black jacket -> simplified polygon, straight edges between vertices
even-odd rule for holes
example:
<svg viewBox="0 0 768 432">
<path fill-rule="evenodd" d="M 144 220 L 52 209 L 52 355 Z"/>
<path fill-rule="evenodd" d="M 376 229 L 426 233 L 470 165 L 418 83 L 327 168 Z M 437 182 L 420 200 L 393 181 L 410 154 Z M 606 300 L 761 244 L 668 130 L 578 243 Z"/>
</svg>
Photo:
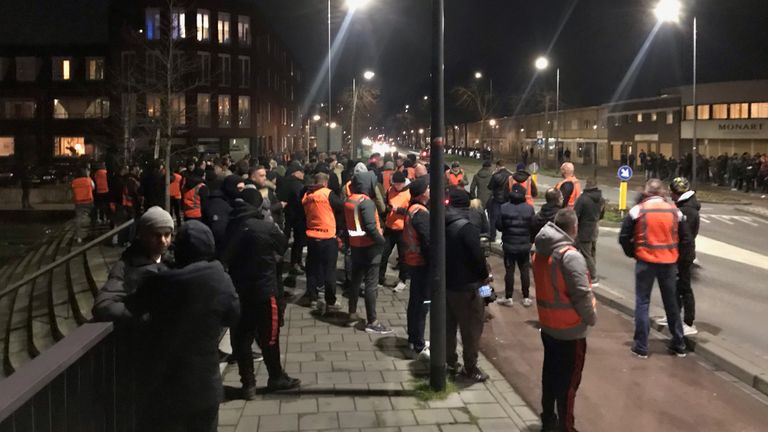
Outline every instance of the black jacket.
<svg viewBox="0 0 768 432">
<path fill-rule="evenodd" d="M 680 245 L 680 260 L 691 262 L 695 259 L 695 241 L 700 229 L 700 214 L 701 206 L 696 197 L 694 191 L 689 191 L 684 194 L 677 200 L 676 204 L 685 217 L 685 223 L 691 236 L 691 241 L 689 245 Z"/>
<path fill-rule="evenodd" d="M 518 183 L 524 185 L 527 180 L 531 177 L 531 174 L 526 171 L 517 171 L 511 175 Z M 536 183 L 531 178 L 531 197 L 538 197 L 538 191 Z"/>
<path fill-rule="evenodd" d="M 430 223 L 429 211 L 420 211 L 415 214 L 411 220 L 411 224 L 419 237 L 421 253 L 425 260 L 426 265 L 429 266 Z M 411 201 L 410 206 L 415 204 L 418 202 Z"/>
<path fill-rule="evenodd" d="M 582 194 L 575 202 L 574 209 L 578 218 L 578 241 L 586 242 L 591 241 L 597 241 L 599 232 L 599 221 L 603 219 L 605 210 L 605 201 L 600 190 L 595 187 L 584 190 Z"/>
<path fill-rule="evenodd" d="M 284 212 L 286 223 L 299 229 L 303 229 L 305 225 L 305 219 L 301 200 L 305 187 L 303 181 L 291 175 L 285 175 L 278 184 L 276 193 L 279 200 L 287 203 Z"/>
<path fill-rule="evenodd" d="M 226 240 L 227 227 L 232 209 L 228 200 L 220 189 L 216 189 L 210 193 L 202 209 L 202 222 L 206 224 L 212 232 L 215 240 L 216 256 L 221 257 Z"/>
<path fill-rule="evenodd" d="M 500 204 L 508 202 L 508 180 L 512 173 L 505 168 L 503 168 L 492 175 L 487 188 L 492 192 L 491 197 L 494 201 Z"/>
<path fill-rule="evenodd" d="M 482 168 L 473 176 L 469 191 L 471 196 L 474 198 L 480 199 L 484 207 L 486 205 L 491 196 L 491 192 L 488 186 L 491 180 L 492 174 L 493 174 L 490 168 Z"/>
<path fill-rule="evenodd" d="M 380 264 L 384 245 L 386 241 L 381 232 L 377 229 L 376 220 L 377 207 L 372 198 L 374 193 L 373 188 L 375 187 L 374 178 L 372 173 L 361 173 L 352 177 L 350 188 L 352 193 L 363 194 L 371 198 L 359 204 L 360 218 L 360 222 L 361 226 L 375 243 L 371 246 L 365 247 L 351 247 L 352 261 L 365 264 Z"/>
<path fill-rule="evenodd" d="M 469 291 L 476 290 L 488 277 L 488 273 L 485 256 L 480 241 L 480 230 L 469 221 L 462 212 L 449 207 L 446 211 L 446 289 L 454 291 Z"/>
<path fill-rule="evenodd" d="M 526 203 L 524 194 L 514 193 L 510 195 L 511 201 L 501 206 L 501 212 L 499 217 L 496 222 L 496 229 L 502 232 L 502 245 L 503 249 L 506 254 L 516 254 L 529 253 L 531 249 L 530 229 L 535 213 L 533 207 Z"/>
<path fill-rule="evenodd" d="M 530 239 L 532 243 L 534 242 L 536 237 L 543 227 L 549 222 L 553 222 L 557 213 L 562 207 L 545 203 L 536 214 L 532 220 L 530 231 Z"/>
<path fill-rule="evenodd" d="M 144 209 L 147 209 L 153 206 L 164 206 L 165 194 L 164 175 L 156 170 L 148 171 L 143 174 L 140 181 L 140 192 L 144 199 Z"/>
<path fill-rule="evenodd" d="M 265 221 L 260 210 L 241 200 L 236 200 L 234 204 L 227 230 L 227 244 L 223 256 L 228 266 L 231 277 L 243 304 L 243 310 L 247 313 L 247 306 L 255 303 L 267 301 L 270 297 L 275 295 L 277 278 L 276 269 L 276 256 L 284 255 L 288 247 L 288 241 L 286 237 L 276 224 Z"/>
</svg>

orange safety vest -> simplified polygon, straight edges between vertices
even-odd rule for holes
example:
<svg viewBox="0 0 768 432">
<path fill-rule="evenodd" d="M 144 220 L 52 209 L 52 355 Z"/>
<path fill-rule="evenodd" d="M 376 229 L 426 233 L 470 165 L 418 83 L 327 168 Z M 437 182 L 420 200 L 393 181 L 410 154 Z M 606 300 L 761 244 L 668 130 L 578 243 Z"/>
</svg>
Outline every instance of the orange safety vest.
<svg viewBox="0 0 768 432">
<path fill-rule="evenodd" d="M 349 236 L 349 244 L 353 247 L 366 247 L 374 245 L 374 241 L 363 228 L 360 219 L 359 205 L 366 200 L 371 200 L 368 196 L 361 194 L 354 194 L 349 197 L 345 203 L 345 215 L 346 225 Z M 377 229 L 381 232 L 379 217 L 377 212 L 374 211 Z"/>
<path fill-rule="evenodd" d="M 201 183 L 190 189 L 185 192 L 183 198 L 183 211 L 185 218 L 194 219 L 198 219 L 202 217 L 201 201 L 199 192 L 202 187 L 206 187 L 204 183 Z"/>
<path fill-rule="evenodd" d="M 565 203 L 567 208 L 573 208 L 577 199 L 578 199 L 582 192 L 581 191 L 580 181 L 574 176 L 572 176 L 562 180 L 556 185 L 556 189 L 560 190 L 562 185 L 567 182 L 573 182 L 573 191 L 569 198 L 568 203 Z"/>
<path fill-rule="evenodd" d="M 563 330 L 578 327 L 583 321 L 575 309 L 569 296 L 562 271 L 562 260 L 566 253 L 577 250 L 574 246 L 568 245 L 556 252 L 557 257 L 534 253 L 533 266 L 538 314 L 541 327 L 556 330 Z M 591 278 L 588 277 L 590 286 L 591 288 Z"/>
<path fill-rule="evenodd" d="M 680 218 L 680 212 L 675 205 L 661 198 L 655 197 L 644 201 L 630 210 L 630 216 L 635 220 L 634 233 L 635 257 L 639 260 L 651 263 L 664 264 L 673 264 L 677 262 L 679 254 L 678 247 L 679 240 L 678 229 Z"/>
<path fill-rule="evenodd" d="M 463 179 L 464 175 L 463 171 L 461 171 L 457 174 L 453 173 L 451 170 L 447 170 L 449 171 L 446 171 L 447 186 L 450 187 L 456 187 L 460 185 Z"/>
<path fill-rule="evenodd" d="M 385 222 L 385 226 L 396 231 L 402 231 L 404 228 L 406 216 L 395 211 L 400 208 L 407 208 L 411 198 L 410 190 L 404 189 L 398 192 L 394 187 L 390 187 L 388 191 L 387 199 L 392 209 L 390 211 L 387 215 Z"/>
<path fill-rule="evenodd" d="M 389 189 L 391 185 L 391 179 L 394 172 L 395 171 L 389 170 L 383 170 L 382 173 L 383 185 L 385 190 L 389 190 Z"/>
<path fill-rule="evenodd" d="M 509 176 L 509 180 L 508 189 L 511 192 L 514 185 L 519 184 L 525 188 L 526 192 L 525 197 L 526 201 L 529 205 L 534 206 L 534 202 L 531 191 L 532 178 L 530 176 L 525 182 L 521 183 L 514 179 L 513 176 Z"/>
<path fill-rule="evenodd" d="M 179 173 L 172 173 L 173 180 L 168 187 L 170 197 L 176 199 L 182 199 L 181 189 L 182 177 Z"/>
<path fill-rule="evenodd" d="M 327 188 L 321 188 L 311 192 L 307 192 L 302 199 L 302 203 L 306 216 L 306 233 L 307 237 L 315 239 L 331 239 L 335 237 L 336 231 L 336 225 L 334 213 L 329 200 L 331 190 Z"/>
<path fill-rule="evenodd" d="M 426 265 L 426 261 L 421 251 L 421 241 L 417 233 L 412 224 L 412 219 L 418 211 L 422 211 L 429 212 L 427 208 L 421 204 L 415 202 L 408 210 L 408 214 L 405 221 L 405 225 L 403 233 L 404 255 L 404 263 L 409 266 L 418 267 Z"/>
<path fill-rule="evenodd" d="M 409 168 L 406 168 L 406 175 L 407 179 L 412 180 L 414 180 L 416 177 L 415 172 L 415 168 L 411 167 L 407 167 Z"/>
<path fill-rule="evenodd" d="M 125 207 L 131 207 L 131 209 L 134 205 L 133 199 L 130 195 L 128 191 L 128 187 L 124 185 L 122 193 L 122 205 Z"/>
<path fill-rule="evenodd" d="M 86 204 L 93 203 L 94 200 L 93 195 L 93 185 L 92 180 L 88 177 L 80 177 L 74 179 L 71 184 L 73 195 L 74 202 L 77 204 Z"/>
<path fill-rule="evenodd" d="M 96 187 L 96 193 L 100 194 L 104 194 L 109 192 L 108 182 L 107 175 L 107 169 L 100 169 L 95 171 L 94 175 L 94 179 Z"/>
</svg>

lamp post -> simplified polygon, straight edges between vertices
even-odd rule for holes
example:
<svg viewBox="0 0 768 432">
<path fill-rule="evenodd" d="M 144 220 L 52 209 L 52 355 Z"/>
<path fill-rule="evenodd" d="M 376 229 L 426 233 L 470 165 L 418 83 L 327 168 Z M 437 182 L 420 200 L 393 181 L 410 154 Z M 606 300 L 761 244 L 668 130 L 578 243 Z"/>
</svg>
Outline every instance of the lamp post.
<svg viewBox="0 0 768 432">
<path fill-rule="evenodd" d="M 355 134 L 356 112 L 357 100 L 356 75 L 352 82 L 352 92 L 353 102 L 351 122 L 351 132 L 350 136 L 351 140 L 351 155 L 354 161 L 355 157 L 356 159 L 357 147 Z M 363 78 L 367 81 L 373 80 L 375 73 L 369 70 L 363 73 Z"/>
<path fill-rule="evenodd" d="M 560 69 L 559 66 L 556 70 L 556 108 L 555 131 L 555 143 L 559 150 L 560 147 L 559 138 L 559 132 L 560 126 L 559 122 L 560 106 Z M 538 71 L 543 71 L 549 68 L 550 62 L 546 57 L 542 56 L 536 59 L 534 65 Z M 545 116 L 548 117 L 548 108 L 549 100 L 547 97 L 546 102 Z M 548 135 L 545 141 L 545 151 L 548 144 Z M 545 120 L 548 124 L 548 118 Z"/>
<path fill-rule="evenodd" d="M 493 97 L 493 80 L 489 78 L 489 104 L 492 109 Z M 479 80 L 483 79 L 484 75 L 481 71 L 476 71 L 474 74 L 474 79 Z"/>
<path fill-rule="evenodd" d="M 692 90 L 693 121 L 692 128 L 692 144 L 691 187 L 694 188 L 697 180 L 697 158 L 698 154 L 697 145 L 697 127 L 698 117 L 697 94 L 697 41 L 698 37 L 697 30 L 697 17 L 693 17 L 693 31 L 692 35 L 693 41 Z M 660 23 L 678 23 L 680 18 L 682 6 L 678 0 L 661 0 L 654 9 L 654 13 Z"/>
</svg>

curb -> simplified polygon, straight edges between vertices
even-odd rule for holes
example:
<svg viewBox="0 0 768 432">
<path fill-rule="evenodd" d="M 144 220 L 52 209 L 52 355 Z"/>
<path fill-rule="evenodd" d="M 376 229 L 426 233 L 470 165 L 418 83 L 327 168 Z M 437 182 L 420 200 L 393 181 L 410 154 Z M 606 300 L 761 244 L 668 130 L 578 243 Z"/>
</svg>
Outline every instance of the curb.
<svg viewBox="0 0 768 432">
<path fill-rule="evenodd" d="M 760 211 L 758 208 L 752 207 L 736 206 L 738 207 L 734 207 L 735 210 L 745 213 L 768 220 L 768 210 L 764 211 Z"/>
<path fill-rule="evenodd" d="M 739 349 L 726 343 L 724 339 L 701 330 L 696 337 L 685 337 L 688 349 L 762 394 L 768 396 L 768 370 L 761 367 L 751 362 L 746 356 L 739 353 Z M 600 303 L 630 317 L 634 317 L 634 299 L 628 299 L 607 287 L 601 282 L 601 287 L 593 288 L 593 292 Z M 652 319 L 651 324 L 651 330 L 668 339 L 668 335 L 662 332 L 663 327 L 655 325 Z M 492 253 L 498 256 L 504 256 L 500 246 L 493 244 L 491 248 Z M 651 307 L 648 314 L 664 316 L 663 309 Z"/>
</svg>

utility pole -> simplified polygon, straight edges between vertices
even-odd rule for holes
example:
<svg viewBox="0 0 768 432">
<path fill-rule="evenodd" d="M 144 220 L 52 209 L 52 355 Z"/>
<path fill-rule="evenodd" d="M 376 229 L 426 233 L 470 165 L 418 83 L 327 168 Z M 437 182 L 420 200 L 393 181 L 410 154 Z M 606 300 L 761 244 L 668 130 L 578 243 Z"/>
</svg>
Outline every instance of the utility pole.
<svg viewBox="0 0 768 432">
<path fill-rule="evenodd" d="M 350 153 L 353 160 L 355 160 L 357 155 L 356 147 L 355 134 L 355 123 L 357 99 L 356 82 L 356 77 L 353 77 L 352 86 L 352 95 L 353 99 L 351 121 L 351 146 Z"/>
<path fill-rule="evenodd" d="M 697 149 L 697 122 L 698 118 L 697 95 L 697 18 L 694 16 L 693 27 L 693 73 L 692 98 L 694 117 L 693 116 L 692 135 L 692 165 L 691 186 L 693 190 L 697 182 L 697 158 L 698 154 Z"/>
<path fill-rule="evenodd" d="M 327 147 L 326 149 L 329 156 L 331 152 L 331 130 L 330 125 L 332 121 L 332 49 L 331 26 L 332 21 L 331 18 L 331 0 L 328 0 L 328 110 L 327 108 L 328 116 L 327 139 Z"/>
</svg>

